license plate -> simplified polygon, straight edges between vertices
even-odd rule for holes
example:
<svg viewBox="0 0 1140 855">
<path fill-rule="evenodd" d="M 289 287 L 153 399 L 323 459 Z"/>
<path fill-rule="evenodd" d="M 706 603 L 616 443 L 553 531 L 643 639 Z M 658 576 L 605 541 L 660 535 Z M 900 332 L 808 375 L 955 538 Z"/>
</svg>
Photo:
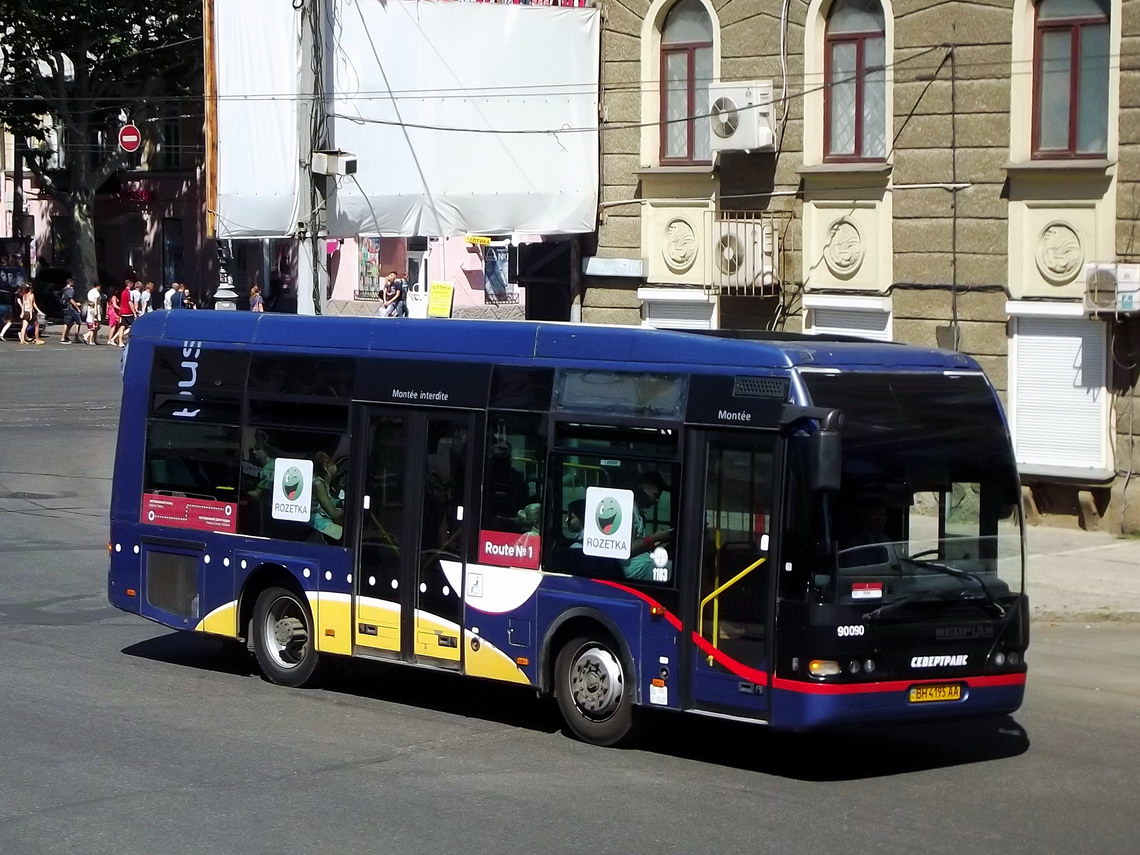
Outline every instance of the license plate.
<svg viewBox="0 0 1140 855">
<path fill-rule="evenodd" d="M 953 701 L 960 700 L 962 696 L 962 685 L 956 684 L 935 684 L 910 687 L 908 698 L 910 703 Z"/>
</svg>

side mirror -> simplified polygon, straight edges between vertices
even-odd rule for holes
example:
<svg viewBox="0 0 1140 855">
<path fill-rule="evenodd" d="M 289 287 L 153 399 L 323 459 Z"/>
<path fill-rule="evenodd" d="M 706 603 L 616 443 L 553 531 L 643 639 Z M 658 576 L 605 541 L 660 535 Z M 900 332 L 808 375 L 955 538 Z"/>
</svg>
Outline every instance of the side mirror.
<svg viewBox="0 0 1140 855">
<path fill-rule="evenodd" d="M 842 465 L 841 436 L 838 430 L 824 428 L 811 435 L 811 486 L 814 491 L 836 491 L 840 490 Z"/>
</svg>

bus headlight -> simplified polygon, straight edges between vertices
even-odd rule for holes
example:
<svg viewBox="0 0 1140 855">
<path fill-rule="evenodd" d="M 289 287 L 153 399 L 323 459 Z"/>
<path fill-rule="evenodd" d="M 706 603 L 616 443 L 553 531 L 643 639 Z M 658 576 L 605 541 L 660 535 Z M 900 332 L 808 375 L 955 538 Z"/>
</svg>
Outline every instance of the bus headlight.
<svg viewBox="0 0 1140 855">
<path fill-rule="evenodd" d="M 999 651 L 994 654 L 993 658 L 993 662 L 995 666 L 1000 667 L 1004 666 L 1006 661 L 1006 657 L 1004 653 Z"/>
<path fill-rule="evenodd" d="M 821 677 L 837 675 L 842 671 L 839 662 L 834 660 L 810 660 L 808 667 L 809 673 L 815 677 Z"/>
<path fill-rule="evenodd" d="M 1020 657 L 1017 651 L 1012 651 L 1008 656 L 1008 661 L 1011 666 L 1015 666 L 1020 662 Z"/>
<path fill-rule="evenodd" d="M 873 659 L 867 659 L 863 664 L 864 670 L 868 673 L 874 672 L 877 666 Z"/>
</svg>

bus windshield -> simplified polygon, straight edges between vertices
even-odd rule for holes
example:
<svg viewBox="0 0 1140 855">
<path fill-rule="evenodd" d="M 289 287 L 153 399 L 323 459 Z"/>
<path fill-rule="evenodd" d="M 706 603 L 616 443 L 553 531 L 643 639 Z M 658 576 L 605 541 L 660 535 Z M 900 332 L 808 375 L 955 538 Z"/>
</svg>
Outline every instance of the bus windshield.
<svg viewBox="0 0 1140 855">
<path fill-rule="evenodd" d="M 829 602 L 875 607 L 883 617 L 904 604 L 969 603 L 1000 618 L 1023 586 L 1023 543 L 1017 470 L 1009 449 L 1005 423 L 991 388 L 981 375 L 877 375 L 847 373 L 805 375 L 814 404 L 842 410 L 842 491 L 829 498 L 831 571 L 816 574 L 813 586 Z"/>
</svg>

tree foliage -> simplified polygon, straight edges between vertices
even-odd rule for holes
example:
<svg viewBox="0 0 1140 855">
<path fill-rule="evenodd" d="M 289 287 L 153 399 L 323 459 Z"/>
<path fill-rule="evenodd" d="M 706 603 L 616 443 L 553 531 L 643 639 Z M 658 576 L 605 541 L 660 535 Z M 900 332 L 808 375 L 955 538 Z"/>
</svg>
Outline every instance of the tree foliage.
<svg viewBox="0 0 1140 855">
<path fill-rule="evenodd" d="M 194 0 L 30 0 L 0 0 L 0 120 L 21 140 L 27 140 L 26 165 L 46 192 L 65 205 L 75 218 L 77 232 L 84 228 L 83 220 L 90 217 L 95 191 L 126 162 L 116 143 L 118 130 L 126 120 L 138 124 L 146 139 L 156 119 L 181 113 L 200 114 L 202 72 L 201 3 Z M 91 239 L 90 258 L 75 258 L 86 279 L 94 272 L 94 243 Z M 53 145 L 60 145 L 64 170 L 49 169 Z"/>
</svg>

